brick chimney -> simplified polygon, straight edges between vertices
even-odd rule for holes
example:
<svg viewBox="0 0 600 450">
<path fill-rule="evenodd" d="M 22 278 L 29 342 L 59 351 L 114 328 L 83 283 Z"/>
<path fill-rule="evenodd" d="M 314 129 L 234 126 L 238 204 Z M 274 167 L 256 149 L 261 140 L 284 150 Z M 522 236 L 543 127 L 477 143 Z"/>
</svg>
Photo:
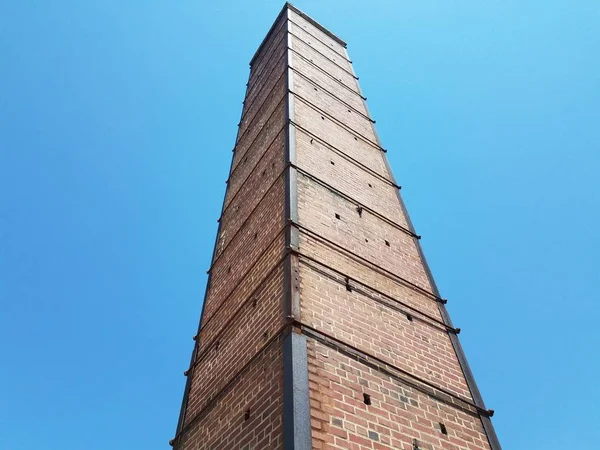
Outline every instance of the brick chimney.
<svg viewBox="0 0 600 450">
<path fill-rule="evenodd" d="M 252 59 L 251 70 L 238 131 L 200 323 L 191 360 L 178 427 L 171 444 L 176 450 L 309 449 L 501 450 L 490 419 L 493 413 L 485 407 L 458 339 L 459 329 L 454 327 L 432 277 L 390 169 L 346 49 L 346 43 L 290 4 L 286 4 Z"/>
</svg>

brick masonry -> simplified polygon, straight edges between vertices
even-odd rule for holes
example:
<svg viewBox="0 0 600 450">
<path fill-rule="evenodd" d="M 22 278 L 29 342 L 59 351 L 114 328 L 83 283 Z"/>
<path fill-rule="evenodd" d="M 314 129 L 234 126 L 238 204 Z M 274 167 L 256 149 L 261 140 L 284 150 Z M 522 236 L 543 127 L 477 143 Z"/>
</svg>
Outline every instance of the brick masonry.
<svg viewBox="0 0 600 450">
<path fill-rule="evenodd" d="M 286 4 L 254 57 L 238 131 L 199 330 L 195 341 L 177 433 L 171 444 L 178 449 L 261 449 L 500 450 L 497 439 L 452 325 L 432 279 L 394 181 L 346 51 L 345 43 L 294 7 Z"/>
</svg>

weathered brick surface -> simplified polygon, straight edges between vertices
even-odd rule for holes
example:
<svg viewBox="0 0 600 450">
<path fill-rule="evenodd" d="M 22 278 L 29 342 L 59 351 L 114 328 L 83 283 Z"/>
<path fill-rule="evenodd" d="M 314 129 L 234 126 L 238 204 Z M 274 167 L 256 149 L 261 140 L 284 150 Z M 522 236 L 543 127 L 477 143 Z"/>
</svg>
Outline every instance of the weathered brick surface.
<svg viewBox="0 0 600 450">
<path fill-rule="evenodd" d="M 404 227 L 408 227 L 406 219 L 398 201 L 396 188 L 389 182 L 370 173 L 360 166 L 323 145 L 301 130 L 296 132 L 297 166 L 310 174 L 315 175 L 322 181 L 392 221 Z"/>
<path fill-rule="evenodd" d="M 356 81 L 353 75 L 325 57 L 316 51 L 310 46 L 293 36 L 292 35 L 291 44 L 292 48 L 295 52 L 295 56 L 299 55 L 320 68 L 330 76 L 345 86 L 350 90 L 357 92 L 359 91 Z M 293 63 L 295 65 L 297 60 L 302 59 L 294 56 Z"/>
<path fill-rule="evenodd" d="M 207 296 L 205 311 L 206 318 L 210 317 L 216 307 L 228 292 L 245 277 L 248 270 L 272 244 L 282 232 L 283 227 L 284 199 L 283 181 L 281 178 L 276 184 L 266 195 L 257 208 L 247 221 L 242 230 L 236 235 L 213 263 L 211 270 L 211 288 Z"/>
<path fill-rule="evenodd" d="M 343 278 L 336 274 L 322 275 L 328 272 L 308 262 L 300 265 L 300 282 L 301 290 L 302 322 L 343 341 L 367 353 L 464 398 L 472 399 L 445 327 L 367 289 L 351 287 L 348 292 Z M 406 316 L 406 312 L 410 313 L 410 319 Z"/>
<path fill-rule="evenodd" d="M 356 205 L 352 203 L 303 175 L 298 175 L 298 204 L 300 224 L 357 255 L 372 262 L 397 275 L 429 291 L 431 287 L 422 264 L 413 238 L 404 231 L 365 211 L 361 215 L 357 212 Z"/>
<path fill-rule="evenodd" d="M 319 130 L 320 126 L 313 126 L 311 130 L 305 129 L 299 122 L 295 126 L 298 137 L 296 140 L 296 146 L 303 152 L 309 153 L 319 151 L 326 153 L 333 151 L 334 153 L 341 154 L 348 159 L 353 161 L 357 165 L 365 169 L 367 176 L 373 175 L 378 177 L 384 181 L 391 182 L 381 154 L 380 150 L 369 145 L 361 145 L 356 148 L 352 147 L 337 147 L 322 138 L 315 130 Z M 322 123 L 324 128 L 320 135 L 323 136 L 328 136 L 328 128 L 331 124 Z M 302 116 L 297 119 L 301 122 L 305 121 Z M 309 144 L 312 149 L 305 149 Z M 340 133 L 345 132 L 345 129 L 341 129 Z M 336 138 L 331 139 L 332 135 L 329 135 L 330 141 Z"/>
<path fill-rule="evenodd" d="M 414 439 L 418 441 L 418 448 L 425 450 L 457 449 L 486 450 L 490 448 L 478 417 L 438 401 L 394 379 L 356 361 L 316 341 L 309 340 L 309 377 L 311 397 L 311 410 L 313 445 L 314 449 L 389 450 L 412 450 Z M 439 423 L 444 423 L 448 432 L 447 436 L 440 432 Z M 365 405 L 363 394 L 371 395 L 371 405 Z"/>
<path fill-rule="evenodd" d="M 391 276 L 387 273 L 381 272 L 374 267 L 350 254 L 337 249 L 318 238 L 307 233 L 300 233 L 300 250 L 307 256 L 322 262 L 337 271 L 379 291 L 388 296 L 405 302 L 431 316 L 441 320 L 440 312 L 436 302 L 432 297 L 404 283 L 399 279 Z"/>
<path fill-rule="evenodd" d="M 306 31 L 312 35 L 315 36 L 333 50 L 342 56 L 345 55 L 345 48 L 339 43 L 324 33 L 303 17 L 294 11 L 290 11 L 290 21 L 298 25 Z"/>
<path fill-rule="evenodd" d="M 245 180 L 240 181 L 240 189 L 224 209 L 221 219 L 222 225 L 216 254 L 217 258 L 238 233 L 240 229 L 249 219 L 250 215 L 255 213 L 258 206 L 269 190 L 274 189 L 277 180 L 282 178 L 284 163 L 284 141 L 285 137 L 282 130 L 274 141 L 261 156 L 258 162 L 250 172 Z M 237 181 L 245 174 L 241 172 L 236 174 L 233 179 Z"/>
<path fill-rule="evenodd" d="M 294 56 L 292 60 L 293 67 L 296 67 L 297 63 L 305 62 L 312 67 L 319 67 L 320 71 L 328 74 L 329 78 L 333 78 L 334 83 L 337 79 L 337 85 L 341 84 L 346 87 L 346 89 L 356 93 L 358 93 L 358 86 L 353 76 L 320 54 L 315 51 L 309 46 L 305 44 L 301 41 L 292 37 L 292 48 L 294 52 Z"/>
<path fill-rule="evenodd" d="M 284 112 L 285 102 L 283 98 L 280 104 L 278 105 L 271 118 L 262 129 L 251 145 L 242 156 L 233 154 L 234 163 L 229 181 L 225 199 L 225 205 L 228 205 L 251 173 L 262 158 L 265 153 L 278 144 L 274 141 L 278 138 L 280 143 L 284 132 Z"/>
<path fill-rule="evenodd" d="M 196 360 L 194 369 L 190 373 L 192 380 L 188 406 L 189 415 L 188 419 L 204 408 L 215 392 L 219 392 L 264 345 L 273 337 L 283 324 L 282 302 L 283 298 L 283 269 L 281 264 L 274 273 L 261 283 L 260 288 L 253 297 L 244 302 L 238 310 L 230 314 L 230 322 L 217 333 L 210 333 L 211 329 L 204 330 L 201 337 L 206 344 L 198 355 Z"/>
<path fill-rule="evenodd" d="M 383 176 L 387 178 L 383 160 L 377 164 L 375 161 L 375 167 L 369 165 L 366 161 L 373 161 L 376 157 L 373 153 L 374 150 L 380 151 L 374 141 L 371 141 L 349 128 L 343 125 L 343 123 L 319 111 L 301 99 L 296 98 L 294 104 L 294 122 L 327 143 L 340 150 L 357 160 L 363 162 Z"/>
<path fill-rule="evenodd" d="M 202 412 L 183 434 L 178 448 L 200 450 L 282 450 L 282 413 L 283 395 L 282 391 L 283 377 L 281 350 L 281 343 L 276 340 L 250 364 L 247 369 L 234 380 L 223 393 Z M 244 418 L 248 410 L 249 418 Z"/>
<path fill-rule="evenodd" d="M 234 285 L 230 285 L 228 290 L 219 298 L 215 298 L 215 303 L 210 309 L 210 314 L 204 314 L 200 332 L 199 351 L 204 351 L 205 347 L 209 344 L 216 334 L 218 334 L 244 302 L 248 301 L 262 285 L 274 270 L 282 264 L 284 242 L 283 233 L 272 242 L 255 264 L 247 268 L 241 281 Z"/>
<path fill-rule="evenodd" d="M 251 72 L 247 86 L 247 90 L 244 102 L 247 103 L 253 99 L 254 92 L 260 89 L 260 84 L 265 82 L 270 75 L 275 65 L 279 63 L 282 54 L 286 54 L 285 48 L 287 47 L 288 35 L 282 25 L 277 33 L 270 38 L 264 51 L 263 57 L 258 59 L 251 68 Z"/>
<path fill-rule="evenodd" d="M 363 111 L 357 111 L 337 98 L 303 76 L 296 76 L 294 79 L 294 85 L 293 92 L 298 96 L 311 103 L 318 109 L 334 117 L 353 130 L 374 141 L 376 140 L 371 123 L 365 115 Z"/>
<path fill-rule="evenodd" d="M 285 100 L 285 84 L 279 83 L 252 118 L 250 124 L 240 136 L 235 148 L 234 161 L 234 167 L 238 164 L 240 159 L 245 156 L 247 149 L 253 145 L 258 137 L 265 126 L 275 118 L 275 112 Z"/>
<path fill-rule="evenodd" d="M 257 84 L 255 89 L 253 89 L 251 95 L 253 95 L 252 100 L 248 96 L 246 103 L 248 106 L 244 108 L 244 112 L 241 118 L 238 139 L 242 136 L 249 126 L 261 107 L 269 96 L 273 95 L 277 90 L 281 90 L 280 83 L 285 82 L 284 77 L 286 73 L 285 61 L 285 48 L 283 48 L 279 59 L 274 61 L 273 66 L 265 75 L 266 79 Z"/>
<path fill-rule="evenodd" d="M 283 71 L 276 80 L 278 81 L 273 85 L 271 89 L 268 88 L 261 91 L 249 109 L 250 113 L 242 118 L 240 129 L 240 141 L 248 140 L 250 143 L 257 133 L 253 133 L 254 123 L 255 120 L 261 123 L 261 115 L 263 115 L 271 113 L 277 104 L 279 99 L 281 99 L 285 91 L 285 79 Z"/>
<path fill-rule="evenodd" d="M 352 68 L 350 62 L 345 57 L 334 50 L 321 40 L 319 36 L 312 35 L 306 30 L 292 21 L 290 23 L 290 32 L 292 36 L 302 41 L 307 45 L 327 58 L 344 70 L 348 72 L 352 72 Z M 322 36 L 324 34 L 319 32 Z"/>
<path fill-rule="evenodd" d="M 291 52 L 291 67 L 309 77 L 323 87 L 331 92 L 337 92 L 338 89 L 341 89 L 340 94 L 341 98 L 359 111 L 364 111 L 364 105 L 363 100 L 356 88 L 349 87 L 342 83 L 336 78 L 326 72 L 321 68 L 310 62 L 310 59 L 298 53 Z"/>
<path fill-rule="evenodd" d="M 253 102 L 258 94 L 266 83 L 275 81 L 277 78 L 277 74 L 281 73 L 287 62 L 287 46 L 288 38 L 286 33 L 282 31 L 277 35 L 273 37 L 270 46 L 269 53 L 253 70 L 249 80 L 244 101 L 244 113 L 249 104 Z"/>
<path fill-rule="evenodd" d="M 280 17 L 273 26 L 273 30 L 271 34 L 260 48 L 258 49 L 254 59 L 251 63 L 249 81 L 249 85 L 254 77 L 260 74 L 261 69 L 265 66 L 272 55 L 273 49 L 280 43 L 281 35 L 287 35 L 287 19 L 284 17 Z"/>
</svg>

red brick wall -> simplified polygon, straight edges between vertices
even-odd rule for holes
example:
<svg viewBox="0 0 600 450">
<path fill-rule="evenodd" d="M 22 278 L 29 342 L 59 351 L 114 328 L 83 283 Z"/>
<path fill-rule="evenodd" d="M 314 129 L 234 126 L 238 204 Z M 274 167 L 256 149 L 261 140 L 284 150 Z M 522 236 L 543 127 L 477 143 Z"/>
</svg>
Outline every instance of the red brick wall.
<svg viewBox="0 0 600 450">
<path fill-rule="evenodd" d="M 295 100 L 295 113 L 294 122 L 314 135 L 322 141 L 345 153 L 356 160 L 383 176 L 387 175 L 384 162 L 382 158 L 378 153 L 376 145 L 368 136 L 363 136 L 344 126 L 339 126 L 341 122 L 338 118 L 334 119 L 323 112 L 311 107 L 300 99 Z M 321 95 L 319 90 L 315 95 Z"/>
<path fill-rule="evenodd" d="M 221 392 L 221 396 L 211 403 L 196 420 L 190 423 L 183 434 L 177 448 L 200 450 L 227 450 L 232 449 L 273 450 L 282 448 L 282 370 L 281 341 L 275 340 L 272 344 L 248 365 L 246 369 Z M 245 415 L 249 410 L 249 419 Z"/>
<path fill-rule="evenodd" d="M 446 329 L 443 325 L 365 287 L 351 284 L 350 292 L 346 287 L 344 277 L 310 261 L 304 261 L 300 266 L 302 309 L 302 321 L 308 325 L 416 376 L 458 395 L 470 400 L 470 394 L 454 352 L 447 335 Z"/>
<path fill-rule="evenodd" d="M 248 172 L 241 170 L 235 174 L 235 180 L 245 177 L 244 181 L 231 197 L 225 208 L 221 217 L 222 226 L 217 249 L 216 257 L 220 256 L 223 251 L 240 232 L 240 228 L 252 221 L 252 216 L 260 213 L 261 204 L 273 190 L 281 191 L 284 165 L 284 133 L 280 132 L 262 154 L 260 160 Z M 235 188 L 231 185 L 230 189 Z"/>
<path fill-rule="evenodd" d="M 325 243 L 318 237 L 303 233 L 301 237 L 301 252 L 312 258 L 316 259 L 343 274 L 392 298 L 399 299 L 413 307 L 431 316 L 441 319 L 441 315 L 436 302 L 433 297 L 419 292 L 399 278 L 392 276 L 388 273 L 380 271 L 349 253 L 332 251 L 331 246 Z"/>
<path fill-rule="evenodd" d="M 309 370 L 313 448 L 334 449 L 415 449 L 490 449 L 480 416 L 451 340 L 454 330 L 443 323 L 440 307 L 397 192 L 356 81 L 343 49 L 323 32 L 299 15 L 293 15 L 292 57 L 296 163 L 298 168 L 299 286 L 302 325 L 305 333 L 321 335 L 321 341 L 309 339 Z M 365 405 L 363 394 L 371 395 L 371 405 Z M 351 348 L 352 356 L 344 352 Z"/>
<path fill-rule="evenodd" d="M 283 147 L 285 138 L 284 133 L 284 100 L 282 99 L 270 120 L 244 155 L 233 167 L 229 181 L 225 200 L 226 208 L 237 193 L 244 184 L 250 180 L 248 178 L 262 159 L 265 153 L 269 151 L 279 151 L 283 160 Z M 278 150 L 273 150 L 274 146 Z"/>
<path fill-rule="evenodd" d="M 287 37 L 284 31 L 279 31 L 278 34 L 269 39 L 269 47 L 264 57 L 264 62 L 260 61 L 253 72 L 247 88 L 247 93 L 244 102 L 250 104 L 248 112 L 252 113 L 255 108 L 262 103 L 259 101 L 255 101 L 261 92 L 265 91 L 265 86 L 275 84 L 278 80 L 280 75 L 284 73 L 287 60 Z"/>
<path fill-rule="evenodd" d="M 297 130 L 296 135 L 297 165 L 309 174 L 318 175 L 318 178 L 328 185 L 333 186 L 342 193 L 355 200 L 362 205 L 369 208 L 405 228 L 408 226 L 397 198 L 396 187 L 385 178 L 378 176 L 352 161 L 341 151 L 337 152 L 320 143 L 302 130 Z"/>
<path fill-rule="evenodd" d="M 286 21 L 278 21 L 273 34 L 262 48 L 252 68 L 239 127 L 227 189 L 202 317 L 191 367 L 187 371 L 188 382 L 182 425 L 173 444 L 177 449 L 278 449 L 282 447 L 283 367 L 282 353 L 283 325 L 285 222 L 285 175 L 284 171 L 287 43 Z"/>
<path fill-rule="evenodd" d="M 394 377 L 383 374 L 316 341 L 309 339 L 309 376 L 311 391 L 311 416 L 313 427 L 313 449 L 390 450 L 413 450 L 413 440 L 417 438 L 418 448 L 423 450 L 458 449 L 481 450 L 490 448 L 478 417 L 474 414 L 438 401 L 414 388 L 408 386 Z M 364 404 L 363 393 L 371 396 L 371 406 Z M 440 430 L 440 423 L 445 425 L 448 435 L 444 435 Z"/>
<path fill-rule="evenodd" d="M 312 23 L 308 21 L 300 14 L 296 11 L 292 10 L 289 13 L 290 22 L 292 22 L 292 31 L 295 31 L 294 25 L 303 29 L 308 33 L 317 37 L 319 41 L 323 43 L 341 56 L 345 56 L 345 47 L 343 46 L 337 41 L 328 35 L 324 33 Z"/>
<path fill-rule="evenodd" d="M 299 19 L 292 14 L 289 24 L 289 30 L 292 36 L 303 41 L 308 45 L 326 57 L 346 71 L 351 71 L 351 64 L 347 61 L 343 48 L 339 47 L 334 41 L 323 35 L 321 31 L 314 28 L 313 26 L 302 19 Z"/>
<path fill-rule="evenodd" d="M 321 236 L 332 241 L 362 258 L 366 259 L 403 278 L 430 291 L 430 286 L 413 239 L 409 234 L 386 221 L 366 211 L 359 215 L 356 204 L 351 202 L 307 177 L 300 174 L 298 178 L 299 206 L 299 224 L 317 232 Z"/>
<path fill-rule="evenodd" d="M 188 420 L 205 407 L 215 393 L 220 391 L 236 373 L 240 371 L 280 329 L 283 324 L 282 306 L 283 290 L 283 271 L 281 263 L 274 272 L 264 281 L 260 285 L 259 289 L 240 306 L 237 311 L 229 314 L 229 322 L 226 326 L 219 329 L 209 328 L 203 331 L 201 335 L 204 344 L 196 359 L 197 368 L 191 374 L 192 380 L 188 406 Z"/>
<path fill-rule="evenodd" d="M 211 274 L 212 284 L 206 300 L 205 314 L 207 319 L 213 314 L 215 308 L 225 297 L 232 287 L 241 282 L 250 268 L 269 247 L 274 239 L 281 233 L 284 225 L 283 214 L 283 180 L 279 179 L 267 193 L 252 215 L 250 215 L 243 228 L 221 252 L 213 264 Z"/>
</svg>

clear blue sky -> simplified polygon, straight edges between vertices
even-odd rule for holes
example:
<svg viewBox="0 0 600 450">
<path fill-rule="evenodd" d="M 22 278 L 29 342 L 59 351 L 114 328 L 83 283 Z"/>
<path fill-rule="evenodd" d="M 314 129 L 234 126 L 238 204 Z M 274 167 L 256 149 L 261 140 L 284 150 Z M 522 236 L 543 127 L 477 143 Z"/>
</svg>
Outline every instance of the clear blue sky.
<svg viewBox="0 0 600 450">
<path fill-rule="evenodd" d="M 163 450 L 174 433 L 194 334 L 198 318 L 251 56 L 281 8 L 282 1 L 78 1 L 0 0 L 0 448 L 8 450 Z M 600 338 L 598 293 L 600 124 L 600 4 L 597 0 L 375 1 L 306 1 L 296 4 L 347 41 L 363 89 L 410 212 L 443 295 L 451 299 L 448 306 L 488 406 L 497 412 L 494 422 L 505 450 L 597 449 L 600 438 Z"/>
</svg>

